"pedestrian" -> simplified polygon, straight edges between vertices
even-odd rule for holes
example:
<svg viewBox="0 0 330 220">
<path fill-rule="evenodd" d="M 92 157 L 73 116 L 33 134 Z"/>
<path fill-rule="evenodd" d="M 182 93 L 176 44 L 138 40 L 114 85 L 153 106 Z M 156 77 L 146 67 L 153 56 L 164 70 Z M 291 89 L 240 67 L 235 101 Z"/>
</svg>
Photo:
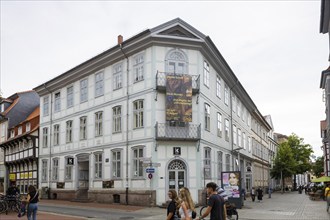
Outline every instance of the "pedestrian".
<svg viewBox="0 0 330 220">
<path fill-rule="evenodd" d="M 204 214 L 195 220 L 198 220 L 203 219 L 210 214 L 210 220 L 226 220 L 226 210 L 225 203 L 224 199 L 220 196 L 216 190 L 217 186 L 217 184 L 213 182 L 209 182 L 206 186 L 208 195 L 209 195 L 208 204 L 206 211 L 203 213 Z"/>
<path fill-rule="evenodd" d="M 261 202 L 261 201 L 263 197 L 263 191 L 260 186 L 257 190 L 257 197 L 259 202 Z"/>
<path fill-rule="evenodd" d="M 179 191 L 180 202 L 179 207 L 179 214 L 181 218 L 181 220 L 190 220 L 194 219 L 192 217 L 194 211 L 196 214 L 195 206 L 192 199 L 191 195 L 188 188 L 184 187 L 182 187 Z"/>
<path fill-rule="evenodd" d="M 167 212 L 167 216 L 166 220 L 177 220 L 177 216 L 176 209 L 178 202 L 178 198 L 176 190 L 172 189 L 171 188 L 168 192 L 168 196 L 170 199 L 171 200 L 169 204 L 168 203 Z"/>
<path fill-rule="evenodd" d="M 28 189 L 27 200 L 27 216 L 28 220 L 36 220 L 36 216 L 38 208 L 39 195 L 38 192 L 34 186 L 30 185 L 29 185 Z"/>
<path fill-rule="evenodd" d="M 329 212 L 330 204 L 330 183 L 328 183 L 326 188 L 325 191 L 325 195 L 324 193 L 327 203 L 327 210 L 326 208 L 327 212 Z"/>
<path fill-rule="evenodd" d="M 252 202 L 256 201 L 255 200 L 255 194 L 256 192 L 254 187 L 253 186 L 251 190 L 251 194 Z"/>
<path fill-rule="evenodd" d="M 9 188 L 7 189 L 6 193 L 8 196 L 15 197 L 20 195 L 20 192 L 18 188 L 15 183 L 16 182 L 11 182 L 11 184 Z"/>
</svg>

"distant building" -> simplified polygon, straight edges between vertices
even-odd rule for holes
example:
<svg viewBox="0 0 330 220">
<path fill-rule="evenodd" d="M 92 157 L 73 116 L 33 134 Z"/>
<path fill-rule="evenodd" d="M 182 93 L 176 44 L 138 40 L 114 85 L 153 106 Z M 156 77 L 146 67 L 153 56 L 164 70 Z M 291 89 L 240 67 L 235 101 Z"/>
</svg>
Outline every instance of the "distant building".
<svg viewBox="0 0 330 220">
<path fill-rule="evenodd" d="M 330 65 L 326 70 L 322 71 L 321 76 L 320 88 L 323 89 L 323 100 L 325 103 L 325 107 L 326 119 L 321 121 L 320 123 L 322 143 L 322 147 L 324 158 L 324 168 L 326 176 L 330 176 L 330 145 L 329 147 L 330 134 L 329 129 L 330 131 Z M 328 33 L 329 37 L 329 48 L 330 46 L 330 35 L 329 31 L 330 27 L 330 0 L 321 0 L 321 10 L 320 29 L 320 33 L 324 34 Z M 329 53 L 329 62 L 330 60 L 330 51 Z"/>
<path fill-rule="evenodd" d="M 39 114 L 39 95 L 34 91 L 28 91 L 17 93 L 5 99 L 2 99 L 0 104 L 1 108 L 0 117 L 0 148 L 3 154 L 1 158 L 3 161 L 3 177 L 4 191 L 7 189 L 10 182 L 15 182 L 21 189 L 21 193 L 26 193 L 28 184 L 37 185 L 37 161 L 38 152 L 37 148 L 38 144 Z"/>
<path fill-rule="evenodd" d="M 124 41 L 122 36 L 118 36 L 118 44 L 87 61 L 35 88 L 39 95 L 41 104 L 40 123 L 39 186 L 43 189 L 49 188 L 50 196 L 60 199 L 90 199 L 95 201 L 137 205 L 160 205 L 167 200 L 167 190 L 189 187 L 195 202 L 203 203 L 205 184 L 210 181 L 221 184 L 221 171 L 241 171 L 240 183 L 243 189 L 250 190 L 253 185 L 268 185 L 269 160 L 268 153 L 269 140 L 267 134 L 271 128 L 260 112 L 210 38 L 179 18 L 150 29 L 146 30 Z M 261 179 L 259 172 L 265 173 Z"/>
</svg>

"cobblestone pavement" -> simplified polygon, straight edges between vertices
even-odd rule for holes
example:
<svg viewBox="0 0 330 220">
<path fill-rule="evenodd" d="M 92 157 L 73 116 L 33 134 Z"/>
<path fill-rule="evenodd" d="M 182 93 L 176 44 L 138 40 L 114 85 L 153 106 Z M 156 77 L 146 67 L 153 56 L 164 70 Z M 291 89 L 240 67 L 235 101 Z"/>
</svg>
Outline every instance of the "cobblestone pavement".
<svg viewBox="0 0 330 220">
<path fill-rule="evenodd" d="M 308 196 L 304 194 L 298 194 L 298 192 L 287 192 L 283 194 L 279 193 L 273 193 L 270 199 L 266 194 L 261 202 L 252 202 L 250 198 L 244 201 L 244 205 L 242 209 L 238 209 L 239 217 L 240 220 L 316 220 L 330 220 L 330 212 L 326 213 L 326 201 L 311 201 Z M 166 209 L 156 207 L 150 208 L 135 206 L 130 206 L 114 204 L 84 203 L 56 200 L 42 200 L 40 204 L 59 206 L 71 206 L 78 207 L 82 209 L 88 209 L 95 210 L 100 209 L 114 210 L 126 213 L 136 213 L 137 215 L 132 219 L 137 220 L 142 220 L 141 218 L 137 218 L 138 214 L 144 213 L 149 215 L 151 217 L 144 217 L 143 220 L 165 220 L 166 214 Z M 53 213 L 48 213 L 39 211 L 37 219 L 40 220 L 84 220 L 88 219 L 99 220 L 114 220 L 110 217 L 106 219 L 75 217 L 75 216 L 64 215 Z M 9 213 L 8 215 L 2 214 L 0 216 L 0 220 L 26 219 L 26 216 L 18 218 L 16 213 Z M 197 208 L 198 214 L 200 208 Z M 118 218 L 122 220 L 127 218 Z"/>
</svg>

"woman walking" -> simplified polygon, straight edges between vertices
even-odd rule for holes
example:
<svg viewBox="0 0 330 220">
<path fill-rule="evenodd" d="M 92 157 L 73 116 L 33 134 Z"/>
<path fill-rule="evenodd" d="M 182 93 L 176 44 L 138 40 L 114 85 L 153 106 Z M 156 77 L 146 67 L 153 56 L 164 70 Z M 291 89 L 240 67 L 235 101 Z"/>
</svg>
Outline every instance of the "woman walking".
<svg viewBox="0 0 330 220">
<path fill-rule="evenodd" d="M 179 194 L 181 201 L 179 211 L 180 217 L 181 215 L 181 220 L 192 220 L 192 214 L 193 210 L 195 213 L 195 206 L 191 197 L 191 195 L 188 189 L 189 188 L 184 187 L 180 189 L 180 196 Z"/>
<path fill-rule="evenodd" d="M 167 216 L 166 220 L 178 220 L 174 217 L 177 216 L 176 213 L 176 209 L 178 202 L 178 198 L 177 193 L 174 189 L 170 189 L 168 193 L 168 197 L 169 197 L 171 201 L 170 202 L 168 205 L 167 210 Z"/>
<path fill-rule="evenodd" d="M 252 202 L 256 201 L 255 200 L 255 189 L 253 186 L 251 190 L 251 194 Z"/>
<path fill-rule="evenodd" d="M 261 202 L 261 201 L 263 197 L 263 191 L 260 186 L 257 190 L 257 197 L 259 202 Z"/>
<path fill-rule="evenodd" d="M 28 187 L 27 202 L 28 206 L 27 211 L 27 216 L 28 220 L 36 220 L 36 216 L 38 208 L 38 203 L 39 199 L 38 196 L 39 196 L 37 191 L 35 187 L 31 185 Z"/>
</svg>

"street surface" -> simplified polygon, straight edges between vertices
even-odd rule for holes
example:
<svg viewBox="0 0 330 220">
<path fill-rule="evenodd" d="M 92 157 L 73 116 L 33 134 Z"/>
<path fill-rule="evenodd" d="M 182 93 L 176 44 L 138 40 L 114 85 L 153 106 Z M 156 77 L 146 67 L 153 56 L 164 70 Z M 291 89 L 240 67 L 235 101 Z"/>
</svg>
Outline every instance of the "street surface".
<svg viewBox="0 0 330 220">
<path fill-rule="evenodd" d="M 81 203 L 57 200 L 42 200 L 39 205 L 39 209 L 37 219 L 40 220 L 101 220 L 164 220 L 166 215 L 166 209 L 156 207 L 150 208 L 111 204 L 87 203 Z M 326 212 L 326 201 L 311 201 L 308 196 L 304 194 L 298 194 L 298 192 L 287 192 L 283 194 L 279 193 L 273 193 L 270 199 L 266 194 L 262 202 L 252 202 L 250 198 L 244 201 L 244 205 L 242 209 L 238 209 L 239 215 L 239 219 L 246 220 L 315 220 L 330 220 L 330 213 Z M 19 219 L 15 213 L 11 213 L 7 215 L 3 214 L 0 215 L 0 220 L 13 220 Z M 22 219 L 26 219 L 26 216 L 19 218 Z M 200 207 L 197 210 L 199 215 Z"/>
</svg>

